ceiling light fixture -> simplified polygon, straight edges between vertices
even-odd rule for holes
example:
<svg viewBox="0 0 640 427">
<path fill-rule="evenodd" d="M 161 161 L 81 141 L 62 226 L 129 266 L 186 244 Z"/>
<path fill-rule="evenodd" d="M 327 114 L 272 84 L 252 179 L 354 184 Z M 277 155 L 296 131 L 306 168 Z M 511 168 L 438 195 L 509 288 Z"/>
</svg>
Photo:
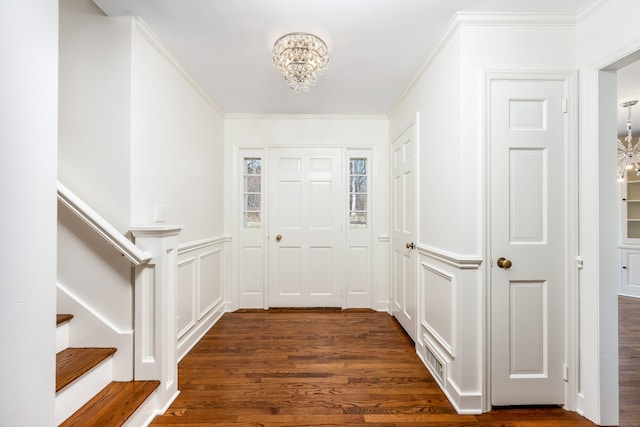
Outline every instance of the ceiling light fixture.
<svg viewBox="0 0 640 427">
<path fill-rule="evenodd" d="M 640 177 L 640 165 L 637 163 L 640 162 L 640 140 L 633 144 L 632 141 L 632 133 L 631 126 L 632 122 L 631 117 L 631 109 L 639 102 L 636 100 L 630 100 L 619 105 L 622 107 L 628 109 L 627 130 L 627 136 L 625 137 L 626 145 L 619 138 L 617 143 L 618 151 L 618 180 L 623 182 L 627 170 L 630 169 L 635 168 L 636 174 Z"/>
<path fill-rule="evenodd" d="M 287 34 L 279 38 L 274 44 L 272 57 L 274 66 L 283 74 L 283 78 L 292 89 L 297 93 L 308 92 L 309 88 L 316 82 L 319 75 L 325 70 L 329 60 L 327 46 L 324 41 L 314 35 L 307 33 L 296 32 Z"/>
</svg>

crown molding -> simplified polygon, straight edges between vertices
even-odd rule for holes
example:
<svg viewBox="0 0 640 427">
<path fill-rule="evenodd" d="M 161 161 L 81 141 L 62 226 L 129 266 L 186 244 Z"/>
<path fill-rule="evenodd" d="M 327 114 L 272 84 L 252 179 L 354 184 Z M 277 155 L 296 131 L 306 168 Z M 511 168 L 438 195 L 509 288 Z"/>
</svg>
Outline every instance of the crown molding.
<svg viewBox="0 0 640 427">
<path fill-rule="evenodd" d="M 604 4 L 610 0 L 593 0 L 577 12 L 576 16 L 576 20 L 579 22 L 604 5 Z"/>
<path fill-rule="evenodd" d="M 136 30 L 159 54 L 163 56 L 196 91 L 201 96 L 225 119 L 226 114 L 222 108 L 215 102 L 189 74 L 165 47 L 160 40 L 145 22 L 140 17 L 133 17 L 132 19 L 133 25 Z"/>
<path fill-rule="evenodd" d="M 413 88 L 425 71 L 435 58 L 448 43 L 455 34 L 463 27 L 500 26 L 571 26 L 576 24 L 576 14 L 556 14 L 522 13 L 518 14 L 508 13 L 480 13 L 458 12 L 454 16 L 449 23 L 443 33 L 439 41 L 427 56 L 424 62 L 408 85 L 388 111 L 388 116 L 391 117 L 396 110 Z M 595 0 L 595 2 L 607 1 L 605 0 Z"/>
<path fill-rule="evenodd" d="M 384 114 L 228 114 L 224 117 L 229 120 L 245 120 L 249 119 L 254 120 L 388 120 L 388 116 Z"/>
</svg>

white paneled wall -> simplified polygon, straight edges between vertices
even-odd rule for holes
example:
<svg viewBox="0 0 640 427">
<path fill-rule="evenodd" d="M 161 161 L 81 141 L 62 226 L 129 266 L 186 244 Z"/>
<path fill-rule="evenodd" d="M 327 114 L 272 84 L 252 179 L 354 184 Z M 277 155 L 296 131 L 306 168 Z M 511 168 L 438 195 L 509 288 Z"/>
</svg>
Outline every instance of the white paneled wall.
<svg viewBox="0 0 640 427">
<path fill-rule="evenodd" d="M 224 311 L 224 295 L 225 267 L 226 263 L 225 238 L 214 238 L 179 246 L 178 253 L 178 300 L 177 327 L 178 349 L 178 360 L 182 359 L 188 352 L 207 331 L 222 315 Z"/>
<path fill-rule="evenodd" d="M 477 302 L 482 300 L 482 293 L 477 283 L 481 278 L 480 266 L 483 260 L 477 258 L 460 256 L 419 246 L 419 266 L 418 293 L 419 297 L 418 330 L 416 346 L 419 357 L 432 373 L 453 405 L 459 413 L 482 413 L 482 393 L 480 387 L 482 374 L 477 370 L 474 363 L 467 363 L 459 357 L 468 347 L 474 349 L 479 343 L 482 332 L 482 322 L 477 320 L 479 316 Z"/>
<path fill-rule="evenodd" d="M 312 148 L 329 147 L 341 149 L 345 168 L 342 179 L 345 199 L 348 195 L 348 163 L 350 158 L 366 158 L 368 163 L 367 228 L 349 228 L 347 222 L 347 211 L 344 212 L 344 235 L 342 252 L 345 258 L 344 279 L 345 283 L 343 305 L 348 308 L 367 307 L 382 311 L 388 310 L 389 259 L 388 152 L 388 121 L 386 117 L 376 116 L 317 116 L 275 115 L 271 116 L 228 116 L 225 122 L 226 163 L 236 167 L 225 169 L 226 181 L 232 183 L 226 214 L 234 234 L 234 273 L 228 282 L 227 309 L 242 308 L 268 308 L 266 295 L 268 288 L 266 268 L 268 232 L 264 227 L 244 227 L 242 210 L 243 202 L 243 162 L 245 158 L 263 158 L 263 222 L 268 215 L 268 203 L 269 193 L 266 185 L 268 174 L 268 152 L 271 147 L 301 147 Z"/>
</svg>

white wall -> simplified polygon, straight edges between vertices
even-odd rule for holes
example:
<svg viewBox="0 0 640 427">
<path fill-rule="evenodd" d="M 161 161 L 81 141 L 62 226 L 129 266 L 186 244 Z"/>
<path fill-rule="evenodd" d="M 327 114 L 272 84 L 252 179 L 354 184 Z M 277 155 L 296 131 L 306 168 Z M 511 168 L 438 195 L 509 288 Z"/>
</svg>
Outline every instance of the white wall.
<svg viewBox="0 0 640 427">
<path fill-rule="evenodd" d="M 122 232 L 126 232 L 130 224 L 130 155 L 131 39 L 130 18 L 108 18 L 89 0 L 60 0 L 60 64 L 59 173 L 59 180 Z"/>
<path fill-rule="evenodd" d="M 149 224 L 155 221 L 155 205 L 164 205 L 166 223 L 185 225 L 179 236 L 177 297 L 178 357 L 182 357 L 223 313 L 223 295 L 226 276 L 226 257 L 224 229 L 224 121 L 222 112 L 180 66 L 144 23 L 136 19 L 133 23 L 132 45 L 131 188 L 131 224 Z"/>
<path fill-rule="evenodd" d="M 121 232 L 126 233 L 130 224 L 131 114 L 131 18 L 107 18 L 90 0 L 60 0 L 60 81 L 58 169 L 58 179 Z M 131 265 L 115 250 L 63 206 L 59 206 L 58 237 L 58 268 L 57 281 L 64 289 L 58 291 L 62 302 L 68 292 L 77 302 L 121 332 L 131 335 L 133 326 L 132 307 Z M 93 332 L 80 329 L 88 323 L 78 320 L 71 324 L 70 338 L 74 345 L 80 345 L 73 336 L 91 336 Z M 132 370 L 130 366 L 119 379 L 131 378 Z M 120 347 L 118 357 L 131 352 Z"/>
<path fill-rule="evenodd" d="M 131 224 L 146 224 L 154 222 L 154 204 L 163 204 L 166 209 L 166 224 L 185 224 L 178 241 L 183 243 L 223 236 L 224 227 L 223 209 L 224 179 L 224 120 L 222 112 L 210 98 L 200 89 L 141 21 L 136 21 L 134 25 L 132 65 L 131 172 Z"/>
<path fill-rule="evenodd" d="M 580 253 L 584 260 L 584 267 L 579 277 L 581 302 L 580 317 L 581 386 L 579 408 L 590 420 L 603 425 L 618 425 L 617 319 L 617 260 L 618 222 L 615 174 L 615 149 L 617 103 L 615 70 L 638 58 L 636 52 L 640 50 L 640 28 L 635 22 L 640 14 L 640 3 L 633 0 L 596 1 L 594 6 L 579 17 L 577 27 L 577 61 L 580 73 L 580 216 Z M 598 72 L 608 67 L 611 72 Z"/>
<path fill-rule="evenodd" d="M 4 296 L 0 304 L 0 321 L 3 325 L 3 350 L 0 359 L 0 373 L 4 386 L 0 396 L 0 426 L 52 426 L 54 417 L 55 375 L 56 186 L 58 39 L 58 2 L 39 0 L 26 0 L 0 3 L 0 50 L 3 60 L 0 69 L 0 93 L 2 93 L 0 121 L 0 184 L 4 210 L 0 227 L 0 242 L 3 261 L 0 276 Z"/>
<path fill-rule="evenodd" d="M 389 234 L 388 179 L 389 173 L 388 156 L 389 148 L 387 117 L 373 116 L 322 116 L 290 115 L 286 116 L 242 116 L 228 117 L 225 126 L 225 165 L 233 165 L 225 170 L 226 182 L 234 184 L 228 186 L 227 204 L 225 213 L 230 234 L 238 235 L 240 216 L 238 149 L 248 149 L 265 150 L 270 146 L 324 146 L 356 149 L 371 148 L 373 165 L 371 172 L 373 191 L 372 213 L 373 219 L 372 230 L 371 260 L 373 267 L 370 294 L 371 308 L 386 311 L 388 302 L 389 250 L 387 239 Z M 236 263 L 233 281 L 226 294 L 228 303 L 232 308 L 238 304 L 238 267 Z M 238 259 L 235 251 L 234 259 Z"/>
<path fill-rule="evenodd" d="M 419 229 L 418 249 L 420 253 L 418 354 L 424 358 L 427 350 L 435 354 L 445 366 L 444 391 L 460 412 L 477 413 L 489 406 L 485 390 L 485 297 L 486 293 L 485 272 L 487 261 L 485 243 L 485 156 L 486 144 L 484 136 L 486 73 L 493 71 L 571 70 L 574 66 L 575 35 L 572 23 L 555 17 L 471 15 L 460 14 L 449 29 L 439 48 L 427 62 L 422 72 L 391 113 L 390 120 L 391 136 L 395 135 L 418 111 Z M 436 312 L 427 307 L 440 307 Z"/>
<path fill-rule="evenodd" d="M 199 257 L 193 276 L 178 274 L 178 319 L 181 335 L 188 335 L 190 346 L 216 318 L 222 305 L 225 275 L 224 226 L 223 210 L 224 202 L 224 125 L 223 114 L 181 67 L 142 21 L 131 17 L 107 17 L 89 0 L 61 0 L 61 108 L 60 180 L 123 233 L 130 227 L 158 223 L 183 225 L 179 240 L 180 264 L 195 252 Z M 92 233 L 62 207 L 59 226 L 59 279 L 63 301 L 78 301 L 122 336 L 131 335 L 133 326 L 131 265 L 107 244 Z M 164 221 L 156 217 L 155 205 L 163 205 Z M 203 252 L 203 248 L 213 248 L 216 254 L 215 262 Z M 130 354 L 129 350 L 120 348 L 117 354 Z"/>
</svg>

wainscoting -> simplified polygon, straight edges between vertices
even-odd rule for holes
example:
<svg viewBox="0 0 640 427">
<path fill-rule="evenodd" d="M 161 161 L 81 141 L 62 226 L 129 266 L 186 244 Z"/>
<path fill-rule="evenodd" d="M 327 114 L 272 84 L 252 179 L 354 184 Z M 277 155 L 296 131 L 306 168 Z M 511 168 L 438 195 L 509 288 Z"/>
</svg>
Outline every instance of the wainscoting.
<svg viewBox="0 0 640 427">
<path fill-rule="evenodd" d="M 178 360 L 181 360 L 206 332 L 224 313 L 224 293 L 226 257 L 225 243 L 229 240 L 222 237 L 199 241 L 178 246 L 177 312 Z"/>
<path fill-rule="evenodd" d="M 476 361 L 481 360 L 482 338 L 482 293 L 478 284 L 482 282 L 480 275 L 481 259 L 456 255 L 431 248 L 418 247 L 419 259 L 418 296 L 419 300 L 417 350 L 419 357 L 431 373 L 456 409 L 458 413 L 475 414 L 482 412 L 482 399 L 480 379 L 482 366 Z M 464 352 L 459 348 L 464 343 Z"/>
</svg>

